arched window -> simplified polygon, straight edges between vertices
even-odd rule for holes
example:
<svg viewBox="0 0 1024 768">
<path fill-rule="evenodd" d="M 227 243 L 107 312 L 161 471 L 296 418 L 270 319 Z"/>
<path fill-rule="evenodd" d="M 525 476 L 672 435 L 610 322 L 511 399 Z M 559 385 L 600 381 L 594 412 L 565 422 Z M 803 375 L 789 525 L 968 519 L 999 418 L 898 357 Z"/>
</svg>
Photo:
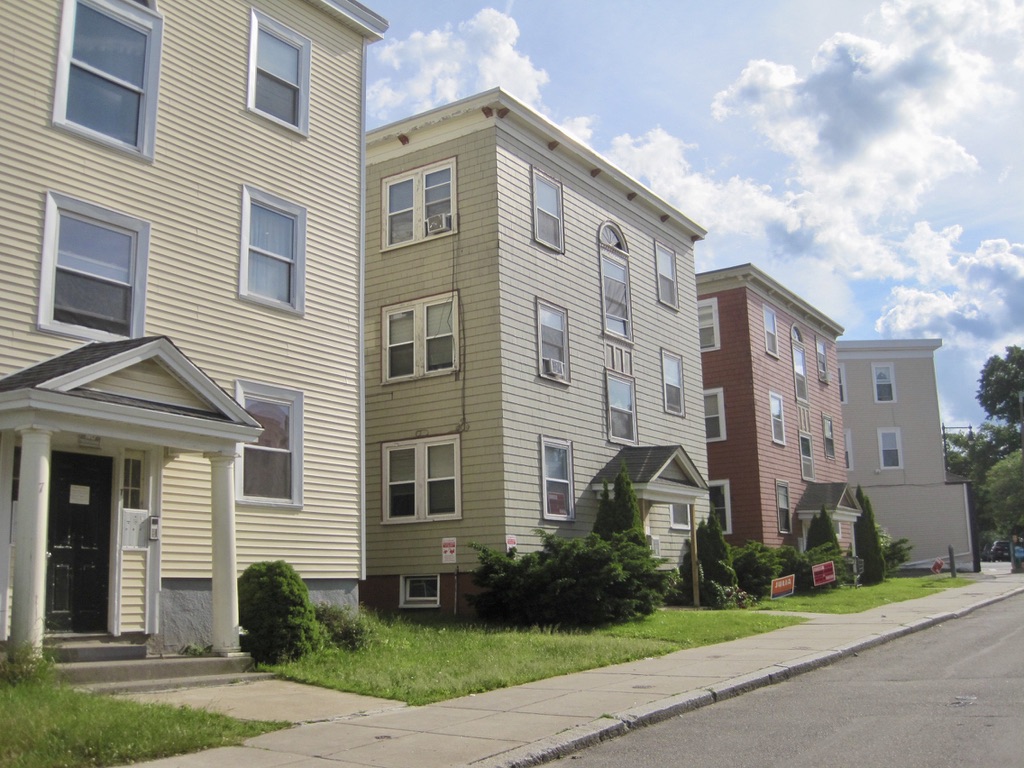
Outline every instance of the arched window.
<svg viewBox="0 0 1024 768">
<path fill-rule="evenodd" d="M 628 254 L 624 237 L 618 227 L 610 223 L 605 223 L 599 230 L 603 304 L 604 308 L 604 329 L 606 333 L 627 339 L 631 337 L 629 286 Z"/>
</svg>

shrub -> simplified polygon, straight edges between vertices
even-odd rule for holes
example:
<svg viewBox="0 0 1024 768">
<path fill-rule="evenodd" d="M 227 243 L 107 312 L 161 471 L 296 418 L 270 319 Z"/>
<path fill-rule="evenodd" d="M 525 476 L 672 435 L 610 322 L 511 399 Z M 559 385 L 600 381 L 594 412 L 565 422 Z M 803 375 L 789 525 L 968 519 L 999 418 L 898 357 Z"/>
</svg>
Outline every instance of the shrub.
<svg viewBox="0 0 1024 768">
<path fill-rule="evenodd" d="M 729 546 L 725 541 L 717 515 L 711 515 L 708 519 L 699 523 L 696 534 L 700 597 L 702 606 L 717 608 L 726 607 L 725 590 L 737 587 L 736 574 L 732 565 L 732 556 Z M 680 579 L 679 594 L 684 603 L 692 603 L 692 564 L 691 553 L 688 546 L 679 569 Z"/>
<path fill-rule="evenodd" d="M 794 547 L 786 545 L 778 548 L 774 553 L 779 566 L 779 576 L 794 575 L 795 579 L 795 584 L 794 588 L 797 593 L 810 593 L 813 589 L 813 578 L 811 566 L 805 554 Z"/>
<path fill-rule="evenodd" d="M 624 463 L 614 480 L 614 498 L 609 493 L 607 482 L 605 480 L 593 529 L 593 532 L 605 540 L 610 540 L 614 534 L 629 531 L 636 531 L 642 540 L 645 540 L 642 519 L 637 498 Z"/>
<path fill-rule="evenodd" d="M 902 565 L 910 560 L 912 546 L 907 538 L 893 539 L 886 533 L 880 530 L 880 536 L 886 576 L 891 577 L 897 575 Z"/>
<path fill-rule="evenodd" d="M 812 519 L 807 533 L 806 548 L 808 551 L 815 549 L 821 546 L 830 544 L 838 548 L 838 542 L 831 517 L 823 505 L 819 513 Z"/>
<path fill-rule="evenodd" d="M 321 633 L 324 641 L 336 647 L 354 651 L 367 647 L 371 639 L 371 629 L 361 614 L 353 610 L 348 606 L 339 606 L 327 603 L 319 603 L 314 606 L 315 617 L 321 628 Z"/>
<path fill-rule="evenodd" d="M 607 541 L 593 533 L 585 538 L 564 539 L 542 531 L 543 549 L 520 557 L 514 550 L 506 553 L 475 545 L 480 561 L 473 580 L 483 591 L 468 598 L 482 619 L 521 626 L 597 626 L 622 622 L 653 613 L 662 603 L 671 583 L 671 574 L 658 568 L 661 561 L 651 555 L 645 543 L 638 542 L 633 531 L 615 534 Z"/>
<path fill-rule="evenodd" d="M 817 589 L 834 588 L 844 584 L 852 584 L 852 577 L 842 550 L 837 544 L 828 543 L 808 550 L 804 554 L 808 564 L 806 573 L 808 581 L 806 587 L 806 591 L 814 591 L 812 567 L 828 561 L 834 561 L 836 581 L 828 585 Z"/>
<path fill-rule="evenodd" d="M 36 683 L 46 683 L 51 681 L 53 676 L 53 664 L 37 649 L 29 645 L 0 649 L 0 687 Z"/>
<path fill-rule="evenodd" d="M 242 640 L 242 648 L 251 654 L 257 663 L 277 663 L 298 658 L 315 649 L 321 643 L 321 634 L 305 583 L 294 569 L 284 561 L 254 563 L 243 572 L 238 583 L 240 623 L 245 630 Z"/>
<path fill-rule="evenodd" d="M 739 589 L 757 598 L 763 598 L 770 596 L 772 580 L 780 575 L 781 564 L 775 552 L 764 544 L 756 541 L 748 541 L 744 546 L 732 549 L 732 561 Z"/>
<path fill-rule="evenodd" d="M 857 556 L 863 559 L 863 565 L 860 582 L 865 585 L 879 584 L 886 578 L 886 566 L 878 529 L 876 523 L 870 499 L 863 491 L 859 485 L 855 495 L 862 510 L 861 516 L 857 520 L 854 527 Z"/>
</svg>

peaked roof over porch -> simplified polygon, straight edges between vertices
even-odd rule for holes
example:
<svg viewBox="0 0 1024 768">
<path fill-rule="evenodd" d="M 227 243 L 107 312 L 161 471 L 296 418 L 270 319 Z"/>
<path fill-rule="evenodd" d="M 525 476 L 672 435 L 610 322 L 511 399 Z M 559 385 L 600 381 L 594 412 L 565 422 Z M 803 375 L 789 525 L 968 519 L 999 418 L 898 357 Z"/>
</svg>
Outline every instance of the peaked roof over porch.
<svg viewBox="0 0 1024 768">
<path fill-rule="evenodd" d="M 708 484 L 684 449 L 678 445 L 661 446 L 625 446 L 593 478 L 589 488 L 601 493 L 605 481 L 611 484 L 621 468 L 625 466 L 638 499 L 655 503 L 690 503 L 707 496 Z"/>
<path fill-rule="evenodd" d="M 809 483 L 804 493 L 796 507 L 798 518 L 805 519 L 817 515 L 823 506 L 834 519 L 846 522 L 854 522 L 860 515 L 862 511 L 854 493 L 846 483 L 840 482 Z"/>
</svg>

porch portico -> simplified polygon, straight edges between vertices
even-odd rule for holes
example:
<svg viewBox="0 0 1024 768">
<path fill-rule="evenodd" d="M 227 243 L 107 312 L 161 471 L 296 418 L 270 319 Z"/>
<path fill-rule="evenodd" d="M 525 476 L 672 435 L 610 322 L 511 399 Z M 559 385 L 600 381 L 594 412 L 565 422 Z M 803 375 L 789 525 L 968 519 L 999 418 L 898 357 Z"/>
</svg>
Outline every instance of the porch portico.
<svg viewBox="0 0 1024 768">
<path fill-rule="evenodd" d="M 57 604 L 74 620 L 74 602 L 89 590 L 106 591 L 98 611 L 103 629 L 111 634 L 120 634 L 119 578 L 122 553 L 131 550 L 147 560 L 146 629 L 151 633 L 157 630 L 161 531 L 160 484 L 164 461 L 180 453 L 199 453 L 209 461 L 212 565 L 212 645 L 215 653 L 230 654 L 239 650 L 235 539 L 235 461 L 240 444 L 256 441 L 262 429 L 251 416 L 163 336 L 114 342 L 89 344 L 0 379 L 0 527 L 0 631 L 10 626 L 11 645 L 41 647 L 47 628 L 48 594 L 51 620 Z M 74 524 L 57 537 L 50 528 L 53 519 Z M 78 523 L 91 508 L 98 525 Z M 56 567 L 57 548 L 73 553 Z M 12 542 L 14 563 L 12 584 L 9 580 Z M 55 477 L 55 463 L 63 469 Z"/>
</svg>

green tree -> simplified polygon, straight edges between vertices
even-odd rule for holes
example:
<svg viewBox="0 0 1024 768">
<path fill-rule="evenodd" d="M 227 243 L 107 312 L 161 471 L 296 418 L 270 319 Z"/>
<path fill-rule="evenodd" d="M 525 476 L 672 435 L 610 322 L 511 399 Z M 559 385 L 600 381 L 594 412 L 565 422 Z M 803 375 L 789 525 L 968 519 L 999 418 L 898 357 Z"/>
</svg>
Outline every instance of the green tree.
<svg viewBox="0 0 1024 768">
<path fill-rule="evenodd" d="M 1024 483 L 1022 479 L 1021 453 L 1019 450 L 996 463 L 989 472 L 984 487 L 984 492 L 989 502 L 991 515 L 995 530 L 1003 536 L 1024 525 Z"/>
<path fill-rule="evenodd" d="M 856 491 L 856 497 L 862 511 L 854 526 L 855 539 L 857 556 L 863 560 L 863 569 L 859 583 L 866 585 L 880 584 L 885 578 L 886 572 L 885 561 L 882 550 L 881 542 L 870 499 L 863 491 L 859 485 Z"/>
<path fill-rule="evenodd" d="M 606 541 L 610 541 L 615 534 L 630 531 L 634 532 L 633 538 L 639 542 L 645 541 L 642 519 L 638 501 L 624 462 L 614 480 L 613 495 L 609 493 L 607 480 L 604 484 L 594 525 L 593 532 Z"/>
<path fill-rule="evenodd" d="M 713 514 L 699 524 L 696 533 L 700 596 L 702 605 L 713 607 L 721 607 L 725 598 L 724 589 L 737 586 L 737 576 L 733 567 L 731 549 L 726 541 L 717 515 Z M 685 600 L 692 595 L 692 555 L 688 547 L 680 567 L 680 593 Z"/>
<path fill-rule="evenodd" d="M 1019 393 L 1024 391 L 1024 349 L 1018 346 L 1007 346 L 1005 356 L 992 355 L 985 363 L 980 376 L 977 397 L 978 401 L 990 418 L 1012 424 L 1020 424 L 1020 412 Z"/>
<path fill-rule="evenodd" d="M 837 550 L 839 546 L 832 519 L 823 505 L 820 511 L 812 520 L 808 530 L 806 545 L 807 550 L 815 549 L 823 545 L 828 544 L 833 545 Z"/>
</svg>

